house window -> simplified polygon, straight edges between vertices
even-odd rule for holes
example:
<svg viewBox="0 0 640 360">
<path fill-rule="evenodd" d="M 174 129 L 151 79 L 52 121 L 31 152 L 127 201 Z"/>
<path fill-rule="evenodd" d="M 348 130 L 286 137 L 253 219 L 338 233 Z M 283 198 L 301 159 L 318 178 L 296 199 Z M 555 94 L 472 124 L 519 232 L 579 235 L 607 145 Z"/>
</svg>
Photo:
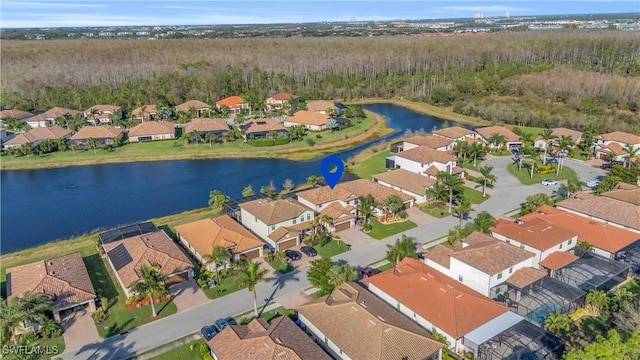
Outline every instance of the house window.
<svg viewBox="0 0 640 360">
<path fill-rule="evenodd" d="M 272 225 L 271 228 L 272 231 L 276 230 L 275 229 L 275 225 Z"/>
<path fill-rule="evenodd" d="M 297 218 L 293 218 L 292 221 L 293 224 L 296 224 L 297 222 Z"/>
<path fill-rule="evenodd" d="M 400 309 L 401 304 L 399 302 L 398 301 L 396 306 L 399 311 Z"/>
<path fill-rule="evenodd" d="M 524 249 L 525 248 L 524 244 L 521 244 L 520 247 L 522 249 Z"/>
<path fill-rule="evenodd" d="M 257 218 L 257 217 L 254 216 L 255 223 L 256 222 L 258 221 Z"/>
<path fill-rule="evenodd" d="M 573 241 L 573 239 L 571 239 L 568 241 L 568 245 L 571 245 Z"/>
<path fill-rule="evenodd" d="M 328 343 L 328 340 L 326 336 L 324 336 L 324 342 L 327 343 Z"/>
<path fill-rule="evenodd" d="M 510 240 L 508 239 L 507 239 L 504 241 L 508 244 L 510 244 Z"/>
<path fill-rule="evenodd" d="M 460 282 L 463 282 L 463 277 L 464 276 L 460 275 L 459 274 L 458 279 Z"/>
<path fill-rule="evenodd" d="M 510 275 L 513 271 L 513 267 L 510 267 L 509 272 Z"/>
<path fill-rule="evenodd" d="M 560 243 L 559 249 L 562 249 L 563 247 L 563 243 Z"/>
<path fill-rule="evenodd" d="M 502 272 L 501 272 L 497 274 L 497 279 L 501 279 L 502 277 Z"/>
<path fill-rule="evenodd" d="M 304 220 L 304 214 L 300 216 L 300 221 L 303 222 Z"/>
<path fill-rule="evenodd" d="M 311 220 L 310 219 L 310 213 L 307 213 L 306 218 L 307 221 Z"/>
</svg>

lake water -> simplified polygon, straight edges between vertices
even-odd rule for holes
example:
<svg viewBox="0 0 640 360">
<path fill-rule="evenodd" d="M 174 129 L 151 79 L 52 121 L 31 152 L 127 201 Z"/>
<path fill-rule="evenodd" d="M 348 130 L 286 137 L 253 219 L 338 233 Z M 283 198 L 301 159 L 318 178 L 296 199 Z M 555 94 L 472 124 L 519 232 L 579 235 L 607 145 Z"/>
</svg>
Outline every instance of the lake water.
<svg viewBox="0 0 640 360">
<path fill-rule="evenodd" d="M 304 182 L 309 175 L 319 175 L 321 158 L 301 162 L 279 159 L 233 159 L 185 160 L 97 165 L 37 170 L 14 170 L 1 172 L 1 207 L 0 218 L 1 252 L 5 253 L 88 232 L 98 228 L 108 228 L 207 206 L 209 190 L 219 189 L 232 198 L 240 197 L 242 189 L 251 183 L 257 193 L 261 186 L 268 185 L 272 179 L 279 190 L 285 179 L 291 179 L 296 184 Z M 393 134 L 335 154 L 345 160 L 371 145 L 400 136 L 406 129 L 431 131 L 434 126 L 440 127 L 443 120 L 414 112 L 403 107 L 387 104 L 372 104 L 363 107 L 387 118 L 387 126 L 396 130 Z"/>
</svg>

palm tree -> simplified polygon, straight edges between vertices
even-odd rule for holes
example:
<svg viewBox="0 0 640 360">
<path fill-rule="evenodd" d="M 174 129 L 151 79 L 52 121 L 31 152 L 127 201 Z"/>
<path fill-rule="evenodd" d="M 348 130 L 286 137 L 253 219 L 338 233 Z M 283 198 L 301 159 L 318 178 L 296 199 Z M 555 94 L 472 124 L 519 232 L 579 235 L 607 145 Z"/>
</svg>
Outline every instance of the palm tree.
<svg viewBox="0 0 640 360">
<path fill-rule="evenodd" d="M 487 152 L 487 151 L 484 145 L 480 142 L 474 142 L 469 148 L 469 156 L 473 157 L 473 167 L 476 167 L 476 164 L 477 158 L 481 158 L 485 156 Z"/>
<path fill-rule="evenodd" d="M 465 216 L 466 215 L 472 211 L 472 207 L 470 201 L 464 198 L 460 198 L 460 199 L 457 203 L 454 209 L 454 213 L 459 217 L 460 222 L 460 226 L 461 226 Z"/>
<path fill-rule="evenodd" d="M 483 184 L 482 191 L 483 189 L 482 194 L 483 198 L 487 196 L 486 195 L 485 189 L 488 182 L 492 183 L 497 180 L 497 177 L 491 173 L 493 169 L 493 166 L 481 166 L 479 169 L 482 176 L 482 186 Z"/>
<path fill-rule="evenodd" d="M 212 190 L 209 194 L 209 199 L 208 203 L 214 210 L 219 211 L 219 210 L 223 209 L 226 204 L 231 199 L 218 190 Z"/>
<path fill-rule="evenodd" d="M 95 127 L 99 121 L 97 121 L 96 116 L 99 115 L 99 111 L 97 109 L 93 108 L 92 107 L 89 111 L 89 117 L 92 118 Z"/>
<path fill-rule="evenodd" d="M 397 213 L 403 206 L 403 202 L 401 198 L 397 195 L 391 195 L 383 200 L 382 203 L 383 208 L 385 211 L 385 217 L 388 221 L 390 216 L 394 218 Z"/>
<path fill-rule="evenodd" d="M 457 153 L 458 158 L 462 156 L 463 157 L 463 161 L 466 161 L 466 157 L 469 153 L 469 145 L 466 141 L 458 140 L 455 144 L 453 148 L 454 152 Z"/>
<path fill-rule="evenodd" d="M 606 310 L 608 305 L 609 299 L 605 292 L 601 290 L 590 290 L 587 294 L 585 298 L 585 304 L 591 308 L 596 314 L 599 314 L 601 310 Z"/>
<path fill-rule="evenodd" d="M 544 322 L 544 329 L 556 335 L 560 336 L 569 333 L 571 330 L 571 319 L 566 315 L 557 311 L 548 315 Z"/>
<path fill-rule="evenodd" d="M 624 150 L 627 154 L 626 153 L 625 158 L 627 161 L 627 168 L 631 168 L 631 159 L 635 157 L 636 156 L 638 152 L 638 148 L 635 147 L 634 144 L 625 144 L 624 149 Z"/>
<path fill-rule="evenodd" d="M 146 111 L 147 106 L 145 105 L 141 106 L 140 109 L 142 111 L 140 111 L 142 118 L 142 122 L 146 121 L 144 116 Z"/>
<path fill-rule="evenodd" d="M 416 247 L 415 243 L 416 239 L 412 237 L 409 237 L 403 234 L 401 239 L 397 239 L 393 245 L 387 245 L 387 250 L 385 259 L 389 261 L 395 269 L 397 265 L 403 258 L 408 257 L 413 258 L 417 258 Z"/>
<path fill-rule="evenodd" d="M 212 248 L 212 252 L 210 256 L 210 263 L 214 264 L 215 269 L 216 273 L 216 278 L 218 282 L 220 281 L 219 276 L 218 263 L 224 264 L 232 258 L 232 254 L 230 250 L 220 246 L 216 246 Z"/>
<path fill-rule="evenodd" d="M 539 157 L 542 152 L 541 148 L 535 147 L 530 147 L 529 150 L 529 155 L 531 158 L 531 165 L 530 178 L 532 178 L 534 173 L 534 169 L 536 165 L 536 161 L 539 160 Z"/>
<path fill-rule="evenodd" d="M 94 155 L 96 152 L 96 150 L 98 142 L 97 139 L 93 138 L 89 138 L 87 142 L 87 145 L 92 148 L 94 149 Z"/>
<path fill-rule="evenodd" d="M 318 177 L 316 175 L 312 175 L 308 177 L 307 177 L 306 181 L 308 185 L 313 186 L 317 185 L 318 181 Z"/>
<path fill-rule="evenodd" d="M 581 191 L 584 189 L 582 188 L 586 186 L 586 183 L 582 181 L 575 175 L 574 175 L 567 180 L 566 190 L 569 192 L 574 193 Z"/>
<path fill-rule="evenodd" d="M 453 197 L 454 193 L 460 191 L 463 185 L 463 180 L 459 176 L 450 174 L 441 170 L 437 175 L 437 179 L 445 186 L 449 193 L 448 198 L 448 213 L 452 213 L 453 201 Z"/>
<path fill-rule="evenodd" d="M 585 131 L 581 138 L 581 144 L 582 150 L 586 153 L 587 161 L 593 153 L 593 147 L 595 139 L 595 133 Z"/>
<path fill-rule="evenodd" d="M 255 192 L 252 185 L 249 184 L 249 185 L 244 188 L 242 192 L 242 196 L 243 198 L 250 197 L 256 194 L 255 193 Z"/>
<path fill-rule="evenodd" d="M 14 334 L 14 329 L 21 324 L 27 316 L 26 312 L 22 308 L 17 306 L 16 302 L 8 303 L 3 298 L 0 302 L 0 325 L 2 328 L 2 334 L 0 335 L 0 339 L 4 339 L 4 333 L 9 333 L 12 337 Z"/>
<path fill-rule="evenodd" d="M 549 128 L 545 128 L 540 134 L 540 135 L 545 142 L 544 151 L 543 165 L 545 165 L 546 167 L 547 155 L 548 149 L 550 145 L 550 140 L 556 138 L 557 138 L 557 136 L 553 134 L 553 130 Z"/>
<path fill-rule="evenodd" d="M 502 135 L 498 133 L 492 133 L 489 137 L 488 139 L 489 143 L 493 145 L 496 148 L 501 148 L 503 144 L 506 144 L 507 140 L 506 136 Z"/>
<path fill-rule="evenodd" d="M 49 297 L 42 293 L 25 293 L 23 296 L 16 299 L 16 305 L 24 314 L 23 320 L 27 320 L 32 326 L 35 333 L 36 329 L 36 324 L 39 320 L 43 320 L 47 318 L 46 313 L 47 312 L 52 310 L 54 305 L 53 300 Z"/>
<path fill-rule="evenodd" d="M 75 154 L 75 150 L 77 149 L 77 145 L 74 143 L 73 143 L 69 145 L 69 149 L 71 149 L 73 154 L 74 156 Z"/>
<path fill-rule="evenodd" d="M 478 214 L 474 220 L 474 224 L 477 230 L 487 234 L 491 233 L 489 229 L 496 226 L 496 220 L 489 212 L 483 211 Z"/>
<path fill-rule="evenodd" d="M 522 134 L 518 134 L 519 136 L 520 141 L 522 141 L 523 145 L 529 145 L 533 143 L 533 139 L 534 137 L 532 133 L 524 132 L 520 133 Z"/>
<path fill-rule="evenodd" d="M 24 144 L 19 148 L 21 153 L 24 155 L 26 155 L 28 159 L 33 153 L 34 153 L 33 148 L 30 142 L 29 142 L 25 144 Z"/>
<path fill-rule="evenodd" d="M 212 132 L 207 132 L 204 137 L 205 141 L 209 142 L 209 146 L 212 147 L 212 144 L 215 139 L 216 139 L 216 135 Z"/>
<path fill-rule="evenodd" d="M 240 269 L 239 276 L 239 280 L 242 285 L 247 287 L 249 291 L 253 294 L 254 305 L 254 309 L 255 317 L 258 318 L 257 301 L 257 294 L 256 287 L 259 283 L 264 282 L 270 281 L 271 279 L 267 277 L 268 270 L 264 269 L 260 270 L 258 263 L 253 262 L 249 261 L 246 265 Z"/>
<path fill-rule="evenodd" d="M 587 252 L 594 252 L 595 250 L 594 246 L 590 243 L 582 241 L 578 241 L 578 242 L 576 245 L 576 247 L 584 250 Z"/>
<path fill-rule="evenodd" d="M 150 299 L 150 303 L 152 310 L 152 317 L 157 317 L 157 314 L 155 306 L 154 297 L 163 297 L 169 294 L 168 288 L 165 283 L 166 276 L 158 273 L 154 267 L 144 265 L 139 269 L 141 278 L 132 285 L 131 290 L 134 294 L 141 296 L 147 297 Z"/>
<path fill-rule="evenodd" d="M 348 264 L 339 265 L 336 264 L 330 268 L 327 273 L 327 280 L 328 284 L 335 288 L 343 283 L 353 281 L 357 279 L 358 275 L 354 267 Z"/>
<path fill-rule="evenodd" d="M 187 134 L 187 135 L 190 142 L 195 142 L 196 144 L 196 146 L 198 146 L 201 139 L 201 135 L 200 131 L 196 130 L 194 130 Z"/>
<path fill-rule="evenodd" d="M 365 225 L 368 224 L 368 219 L 373 213 L 374 207 L 376 206 L 376 202 L 371 194 L 366 195 L 368 196 L 360 196 L 358 199 L 357 211 L 363 219 Z"/>
<path fill-rule="evenodd" d="M 435 200 L 437 202 L 443 201 L 443 200 L 447 199 L 447 189 L 439 182 L 441 181 L 436 181 L 433 185 L 426 190 L 426 195 L 429 201 Z"/>
</svg>

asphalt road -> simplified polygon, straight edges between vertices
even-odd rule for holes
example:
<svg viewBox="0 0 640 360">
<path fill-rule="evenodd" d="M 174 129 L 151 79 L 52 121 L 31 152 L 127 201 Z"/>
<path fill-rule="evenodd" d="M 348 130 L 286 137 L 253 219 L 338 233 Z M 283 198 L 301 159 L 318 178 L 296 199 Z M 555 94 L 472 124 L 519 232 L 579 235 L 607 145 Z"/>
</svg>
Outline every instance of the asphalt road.
<svg viewBox="0 0 640 360">
<path fill-rule="evenodd" d="M 66 360 L 87 359 L 127 359 L 198 331 L 201 327 L 212 324 L 216 318 L 234 316 L 253 309 L 253 301 L 251 293 L 247 290 L 241 290 L 192 309 L 187 310 L 132 330 L 125 334 L 114 336 L 63 354 L 59 357 Z M 494 195 L 489 199 L 476 207 L 469 217 L 471 220 L 477 212 L 487 211 L 495 216 L 518 208 L 525 200 L 527 196 L 542 192 L 549 194 L 558 186 L 543 186 L 539 184 L 527 186 L 521 185 L 517 179 L 507 172 L 506 166 L 512 161 L 510 157 L 497 157 L 488 160 L 484 163 L 495 167 L 493 172 L 497 177 Z M 306 276 L 307 267 L 280 276 L 272 282 L 259 284 L 257 288 L 259 304 L 264 304 L 264 299 L 279 297 L 288 294 L 296 294 L 310 286 Z M 398 234 L 336 256 L 333 260 L 346 261 L 355 266 L 366 266 L 384 257 L 387 244 L 392 244 L 400 235 Z M 405 235 L 415 237 L 420 244 L 446 235 L 448 230 L 459 223 L 459 218 L 451 216 L 432 223 L 406 231 Z M 603 171 L 583 162 L 566 161 L 565 166 L 572 168 L 584 182 L 605 175 Z"/>
</svg>

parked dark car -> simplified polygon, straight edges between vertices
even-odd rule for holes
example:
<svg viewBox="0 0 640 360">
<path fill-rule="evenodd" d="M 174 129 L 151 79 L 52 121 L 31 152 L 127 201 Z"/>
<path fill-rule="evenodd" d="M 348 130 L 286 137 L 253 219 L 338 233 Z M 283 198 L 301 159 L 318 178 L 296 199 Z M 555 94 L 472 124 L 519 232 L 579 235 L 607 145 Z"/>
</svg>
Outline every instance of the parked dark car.
<svg viewBox="0 0 640 360">
<path fill-rule="evenodd" d="M 218 332 L 215 326 L 206 326 L 201 329 L 201 334 L 204 340 L 207 341 L 211 340 Z"/>
<path fill-rule="evenodd" d="M 603 163 L 600 167 L 605 170 L 613 168 L 611 167 L 613 166 L 609 163 Z"/>
<path fill-rule="evenodd" d="M 381 271 L 375 268 L 368 267 L 364 267 L 366 268 L 361 269 L 361 274 L 367 278 L 375 275 L 380 273 Z"/>
<path fill-rule="evenodd" d="M 303 257 L 302 256 L 300 253 L 300 252 L 293 250 L 285 250 L 285 256 L 289 259 L 293 261 L 299 260 Z"/>
<path fill-rule="evenodd" d="M 225 319 L 221 318 L 217 320 L 216 320 L 214 325 L 218 332 L 220 332 L 225 328 L 230 325 L 228 319 Z"/>
<path fill-rule="evenodd" d="M 308 246 L 302 246 L 300 249 L 300 251 L 310 257 L 312 257 L 317 256 L 317 252 L 315 249 L 315 248 Z"/>
</svg>

